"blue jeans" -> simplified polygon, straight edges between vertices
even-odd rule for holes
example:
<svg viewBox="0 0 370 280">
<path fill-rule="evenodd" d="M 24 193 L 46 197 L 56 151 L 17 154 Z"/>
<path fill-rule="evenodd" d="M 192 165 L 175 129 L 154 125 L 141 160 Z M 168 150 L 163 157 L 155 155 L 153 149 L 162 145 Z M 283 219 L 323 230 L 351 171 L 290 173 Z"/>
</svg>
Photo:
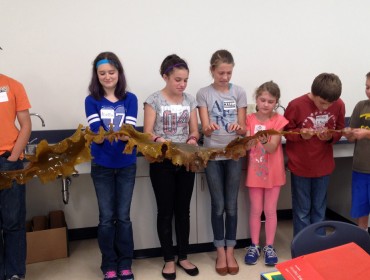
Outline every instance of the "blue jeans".
<svg viewBox="0 0 370 280">
<path fill-rule="evenodd" d="M 293 219 L 293 232 L 294 236 L 305 227 L 311 224 L 324 220 L 326 211 L 327 199 L 327 192 L 329 181 L 329 175 L 315 178 L 302 177 L 291 173 L 291 189 L 292 197 Z"/>
<path fill-rule="evenodd" d="M 157 230 L 165 262 L 174 261 L 176 253 L 179 261 L 187 259 L 188 248 L 189 244 L 190 222 L 190 205 L 194 184 L 195 174 L 186 170 L 184 166 L 174 166 L 171 161 L 166 160 L 162 162 L 150 164 L 150 176 L 156 199 L 158 211 L 157 216 Z M 172 221 L 174 216 L 175 218 L 175 230 L 177 246 L 176 251 L 173 247 L 172 232 Z"/>
<path fill-rule="evenodd" d="M 130 209 L 135 181 L 136 171 L 136 164 L 123 168 L 108 168 L 92 163 L 91 168 L 91 175 L 94 184 L 98 202 L 99 210 L 98 241 L 102 256 L 101 270 L 105 273 L 112 270 L 117 271 L 131 268 L 134 248 L 133 239 L 132 224 L 130 220 Z"/>
<path fill-rule="evenodd" d="M 241 176 L 242 160 L 220 160 L 218 161 L 209 161 L 205 170 L 208 185 L 210 190 L 212 211 L 211 212 L 211 216 L 215 247 L 221 247 L 225 246 L 230 247 L 234 247 L 236 243 L 237 217 L 237 200 Z M 224 218 L 224 212 L 226 217 Z"/>
<path fill-rule="evenodd" d="M 14 275 L 24 277 L 26 272 L 26 232 L 25 228 L 26 210 L 26 190 L 24 184 L 20 185 L 13 181 L 11 188 L 0 190 L 0 228 L 2 232 L 2 239 L 0 235 L 0 280 L 7 279 Z M 11 162 L 6 159 L 7 158 L 0 157 L 0 171 L 18 170 L 23 169 L 23 165 L 21 161 Z"/>
<path fill-rule="evenodd" d="M 351 192 L 352 196 L 351 203 L 352 204 L 350 213 L 352 218 L 359 218 L 364 217 L 369 215 L 370 211 L 370 174 L 360 172 L 352 171 L 352 185 Z"/>
</svg>

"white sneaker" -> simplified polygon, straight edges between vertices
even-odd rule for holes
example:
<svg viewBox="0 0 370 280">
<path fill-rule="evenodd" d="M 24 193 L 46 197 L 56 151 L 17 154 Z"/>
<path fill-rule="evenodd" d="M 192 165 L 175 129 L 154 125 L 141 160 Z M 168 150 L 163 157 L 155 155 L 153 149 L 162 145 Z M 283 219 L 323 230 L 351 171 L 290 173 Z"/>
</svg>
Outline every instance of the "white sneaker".
<svg viewBox="0 0 370 280">
<path fill-rule="evenodd" d="M 8 280 L 20 280 L 23 279 L 18 276 L 19 275 L 14 275 Z"/>
</svg>

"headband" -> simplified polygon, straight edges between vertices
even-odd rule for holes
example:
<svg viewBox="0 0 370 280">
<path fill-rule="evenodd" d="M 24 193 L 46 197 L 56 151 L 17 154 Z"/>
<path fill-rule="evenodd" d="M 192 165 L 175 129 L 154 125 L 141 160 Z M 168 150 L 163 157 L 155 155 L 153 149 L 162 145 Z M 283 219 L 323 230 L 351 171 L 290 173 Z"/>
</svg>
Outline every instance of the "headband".
<svg viewBox="0 0 370 280">
<path fill-rule="evenodd" d="M 166 74 L 174 68 L 177 67 L 181 66 L 185 66 L 186 69 L 188 69 L 187 64 L 185 63 L 178 63 L 176 64 L 175 64 L 171 66 L 170 66 L 165 70 L 163 74 Z"/>
<path fill-rule="evenodd" d="M 105 64 L 112 64 L 112 61 L 111 61 L 107 59 L 103 59 L 99 61 L 96 63 L 96 67 L 97 69 L 100 65 Z"/>
</svg>

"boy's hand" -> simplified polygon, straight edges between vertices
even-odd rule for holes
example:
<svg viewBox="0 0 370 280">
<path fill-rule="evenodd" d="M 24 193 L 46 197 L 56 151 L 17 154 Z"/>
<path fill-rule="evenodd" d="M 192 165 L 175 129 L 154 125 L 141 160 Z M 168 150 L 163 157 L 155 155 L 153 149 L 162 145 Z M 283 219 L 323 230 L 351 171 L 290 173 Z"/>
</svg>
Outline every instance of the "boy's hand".
<svg viewBox="0 0 370 280">
<path fill-rule="evenodd" d="M 311 139 L 314 134 L 315 136 L 315 131 L 311 128 L 303 128 L 300 130 L 301 136 L 302 138 L 306 140 Z"/>
<path fill-rule="evenodd" d="M 342 130 L 342 135 L 347 138 L 348 141 L 350 142 L 354 142 L 356 139 L 354 133 L 353 134 L 354 130 L 352 128 L 348 127 L 347 127 Z"/>
<path fill-rule="evenodd" d="M 348 127 L 344 128 L 342 131 L 342 135 L 346 137 L 346 138 L 350 138 L 353 137 L 353 132 L 352 128 Z"/>
<path fill-rule="evenodd" d="M 370 137 L 370 130 L 362 128 L 356 128 L 352 130 L 352 133 L 355 139 L 359 140 L 363 139 L 368 138 Z"/>
<path fill-rule="evenodd" d="M 333 138 L 331 137 L 333 137 L 331 132 L 329 132 L 327 128 L 323 128 L 325 129 L 318 130 L 316 133 L 317 137 L 321 140 L 323 141 L 327 141 L 331 139 Z"/>
</svg>

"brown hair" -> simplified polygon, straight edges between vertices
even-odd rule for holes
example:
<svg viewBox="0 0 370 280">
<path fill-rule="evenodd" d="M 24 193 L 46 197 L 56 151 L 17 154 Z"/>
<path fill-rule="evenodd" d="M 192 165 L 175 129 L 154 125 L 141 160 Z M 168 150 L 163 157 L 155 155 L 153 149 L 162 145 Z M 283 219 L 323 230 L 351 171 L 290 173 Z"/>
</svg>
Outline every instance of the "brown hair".
<svg viewBox="0 0 370 280">
<path fill-rule="evenodd" d="M 163 75 L 170 76 L 172 72 L 173 72 L 175 68 L 180 69 L 185 69 L 189 71 L 188 65 L 187 64 L 185 60 L 181 58 L 177 55 L 175 54 L 171 54 L 173 55 L 168 55 L 163 61 L 160 67 L 160 75 L 163 76 Z"/>
<path fill-rule="evenodd" d="M 235 65 L 234 60 L 232 55 L 229 51 L 225 50 L 217 50 L 212 56 L 210 62 L 210 67 L 211 71 L 215 69 L 216 67 L 222 63 L 231 64 L 234 66 Z"/>
<path fill-rule="evenodd" d="M 123 67 L 118 57 L 114 53 L 110 52 L 102 52 L 94 59 L 92 69 L 92 75 L 91 80 L 89 85 L 89 89 L 90 95 L 92 95 L 96 100 L 100 100 L 105 94 L 105 92 L 102 85 L 100 84 L 97 72 L 97 64 L 100 60 L 107 59 L 111 65 L 115 67 L 118 71 L 118 81 L 115 90 L 115 97 L 120 100 L 124 99 L 126 95 L 126 88 L 127 86 L 126 79 Z"/>
<path fill-rule="evenodd" d="M 272 81 L 269 81 L 264 83 L 257 88 L 255 92 L 255 97 L 257 98 L 265 91 L 269 92 L 274 98 L 276 98 L 277 103 L 279 102 L 280 96 L 280 91 L 279 87 L 276 83 Z"/>
<path fill-rule="evenodd" d="M 369 71 L 366 75 L 366 78 L 369 79 L 370 79 L 370 73 Z"/>
<path fill-rule="evenodd" d="M 323 73 L 319 75 L 314 79 L 314 80 L 311 87 L 311 93 L 316 96 L 318 96 L 325 100 L 329 102 L 333 102 L 337 100 L 338 100 L 341 95 L 342 87 L 341 81 L 338 76 L 332 73 Z"/>
</svg>

